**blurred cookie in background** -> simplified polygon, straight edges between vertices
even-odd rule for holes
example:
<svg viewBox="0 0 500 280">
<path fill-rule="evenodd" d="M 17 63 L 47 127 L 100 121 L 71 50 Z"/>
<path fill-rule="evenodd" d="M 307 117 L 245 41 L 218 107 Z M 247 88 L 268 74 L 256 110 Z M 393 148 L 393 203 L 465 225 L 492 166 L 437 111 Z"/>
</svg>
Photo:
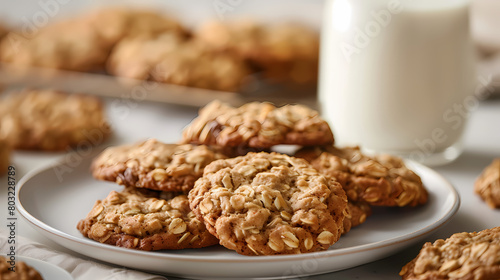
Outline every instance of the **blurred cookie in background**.
<svg viewBox="0 0 500 280">
<path fill-rule="evenodd" d="M 500 158 L 494 160 L 490 165 L 485 168 L 481 174 L 477 179 L 474 185 L 474 189 L 475 193 L 479 195 L 487 204 L 491 209 L 500 208 Z"/>
<path fill-rule="evenodd" d="M 107 58 L 108 52 L 98 34 L 84 21 L 77 19 L 73 19 L 50 24 L 40 29 L 34 35 L 26 37 L 15 31 L 7 36 L 0 44 L 0 61 L 22 66 L 33 66 L 45 68 L 51 68 L 75 71 L 97 71 L 102 69 Z"/>
<path fill-rule="evenodd" d="M 11 149 L 5 140 L 0 140 L 0 176 L 6 174 L 8 169 L 8 167 L 10 164 L 10 151 Z"/>
<path fill-rule="evenodd" d="M 25 90 L 20 92 L 12 92 L 4 96 L 0 103 L 0 140 L 5 141 L 14 149 L 61 151 L 69 148 L 82 146 L 87 147 L 101 144 L 106 140 L 111 131 L 106 119 L 103 105 L 100 99 L 94 96 L 79 94 L 72 94 L 51 90 Z"/>
<path fill-rule="evenodd" d="M 103 9 L 99 9 L 84 15 L 83 19 L 88 21 L 90 27 L 96 31 L 106 46 L 113 46 L 121 40 L 125 38 L 144 37 L 155 37 L 163 33 L 173 33 L 182 36 L 188 36 L 189 32 L 178 20 L 166 15 L 152 11 L 143 9 L 135 9 L 123 7 L 111 7 Z"/>
<path fill-rule="evenodd" d="M 267 81 L 277 83 L 307 84 L 316 82 L 318 73 L 319 49 L 319 33 L 315 30 L 302 24 L 292 22 L 269 24 L 258 23 L 247 18 L 230 22 L 216 21 L 208 21 L 200 26 L 195 32 L 194 36 L 209 46 L 219 51 L 231 52 L 243 58 L 253 66 L 256 72 L 260 72 Z"/>
</svg>

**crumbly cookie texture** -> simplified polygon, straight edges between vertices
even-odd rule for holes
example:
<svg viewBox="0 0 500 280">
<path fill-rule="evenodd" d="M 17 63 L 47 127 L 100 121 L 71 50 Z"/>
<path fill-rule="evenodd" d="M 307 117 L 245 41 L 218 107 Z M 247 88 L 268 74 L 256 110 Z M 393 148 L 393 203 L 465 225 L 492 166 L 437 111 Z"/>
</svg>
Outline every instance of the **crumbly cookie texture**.
<svg viewBox="0 0 500 280">
<path fill-rule="evenodd" d="M 493 208 L 500 208 L 500 159 L 495 159 L 490 165 L 486 167 L 482 173 L 477 179 L 474 186 L 474 191 L 487 203 L 489 207 Z"/>
<path fill-rule="evenodd" d="M 195 119 L 184 129 L 182 142 L 200 144 L 224 146 L 245 146 L 257 148 L 267 148 L 281 144 L 302 145 L 307 146 L 332 144 L 334 140 L 332 132 L 327 122 L 319 116 L 318 112 L 303 105 L 287 105 L 278 108 L 269 103 L 252 102 L 236 108 L 216 100 L 210 103 L 200 110 L 199 116 Z"/>
<path fill-rule="evenodd" d="M 16 260 L 15 266 L 16 270 L 15 272 L 8 269 L 12 266 L 8 263 L 8 259 L 3 256 L 0 256 L 0 279 L 7 280 L 43 280 L 43 278 L 39 272 L 34 268 L 28 265 L 22 261 Z"/>
<path fill-rule="evenodd" d="M 218 160 L 208 165 L 205 169 L 203 177 L 198 180 L 189 194 L 190 205 L 196 215 L 205 222 L 208 230 L 220 240 L 220 245 L 244 255 L 263 255 L 294 254 L 326 250 L 338 240 L 343 230 L 343 224 L 347 206 L 347 198 L 340 184 L 331 178 L 322 175 L 304 160 L 277 153 L 263 153 L 250 153 L 245 156 L 224 160 Z"/>
<path fill-rule="evenodd" d="M 343 223 L 343 230 L 342 234 L 348 233 L 351 229 L 360 225 L 365 222 L 368 217 L 372 214 L 372 209 L 368 203 L 364 202 L 356 202 L 348 201 L 346 216 Z"/>
<path fill-rule="evenodd" d="M 198 146 L 188 144 L 184 145 L 172 144 L 166 144 L 154 139 L 149 140 L 131 145 L 126 145 L 108 148 L 99 155 L 93 162 L 91 166 L 92 173 L 95 178 L 102 180 L 112 181 L 122 185 L 165 191 L 181 191 L 188 192 L 193 186 L 195 181 L 202 176 L 204 167 L 215 160 L 227 157 L 215 150 L 203 145 Z"/>
<path fill-rule="evenodd" d="M 399 273 L 403 280 L 442 280 L 446 279 L 453 280 L 481 280 L 500 279 L 500 227 L 491 228 L 482 231 L 469 233 L 466 232 L 454 234 L 446 240 L 440 239 L 433 243 L 427 242 L 423 247 L 417 257 L 403 267 Z"/>
<path fill-rule="evenodd" d="M 0 45 L 0 61 L 22 66 L 33 66 L 47 68 L 52 68 L 76 71 L 95 71 L 103 69 L 109 51 L 103 44 L 103 42 L 96 32 L 90 27 L 88 23 L 79 19 L 73 19 L 47 25 L 31 36 L 27 38 L 21 34 L 18 34 L 14 31 L 7 35 Z"/>
<path fill-rule="evenodd" d="M 10 164 L 10 155 L 11 149 L 4 140 L 0 140 L 0 176 L 7 173 L 8 169 L 8 167 Z"/>
<path fill-rule="evenodd" d="M 375 206 L 416 206 L 426 203 L 428 198 L 428 193 L 423 185 L 419 176 L 405 166 L 401 159 L 393 156 L 386 155 L 382 155 L 371 157 L 363 154 L 358 147 L 353 147 L 339 148 L 332 146 L 316 147 L 304 148 L 298 151 L 295 156 L 304 158 L 310 162 L 314 167 L 322 173 L 334 177 L 341 183 L 345 190 L 350 201 L 362 201 Z"/>
<path fill-rule="evenodd" d="M 0 140 L 6 141 L 13 149 L 50 150 L 63 150 L 80 145 L 86 147 L 103 143 L 112 131 L 106 120 L 103 104 L 97 97 L 83 94 L 71 94 L 50 90 L 28 90 L 20 92 L 13 92 L 0 101 Z"/>
<path fill-rule="evenodd" d="M 200 248 L 210 246 L 218 243 L 217 239 L 207 231 L 204 225 L 189 208 L 189 202 L 186 195 L 177 195 L 173 193 L 160 192 L 130 187 L 126 187 L 122 192 L 113 191 L 103 200 L 98 200 L 86 217 L 78 223 L 77 228 L 85 236 L 99 242 L 122 247 L 147 251 L 169 249 Z"/>
</svg>

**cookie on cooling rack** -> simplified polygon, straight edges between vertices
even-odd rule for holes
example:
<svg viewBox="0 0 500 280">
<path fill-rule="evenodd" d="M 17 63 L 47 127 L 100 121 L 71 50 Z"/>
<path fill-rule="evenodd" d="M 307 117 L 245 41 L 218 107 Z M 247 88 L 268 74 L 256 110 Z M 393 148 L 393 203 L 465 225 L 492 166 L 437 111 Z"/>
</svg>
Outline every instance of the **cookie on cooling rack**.
<svg viewBox="0 0 500 280">
<path fill-rule="evenodd" d="M 79 94 L 70 94 L 52 90 L 24 90 L 26 91 L 8 93 L 0 102 L 0 140 L 6 141 L 13 149 L 40 150 L 49 151 L 59 151 L 81 146 L 86 147 L 103 143 L 111 133 L 110 127 L 106 120 L 104 107 L 100 99 L 94 96 Z"/>
</svg>

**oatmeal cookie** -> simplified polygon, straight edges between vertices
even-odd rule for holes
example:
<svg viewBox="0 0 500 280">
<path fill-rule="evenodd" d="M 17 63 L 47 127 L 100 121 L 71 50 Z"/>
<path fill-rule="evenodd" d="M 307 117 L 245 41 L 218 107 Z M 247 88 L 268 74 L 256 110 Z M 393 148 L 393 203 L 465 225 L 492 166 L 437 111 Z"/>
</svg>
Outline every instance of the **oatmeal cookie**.
<svg viewBox="0 0 500 280">
<path fill-rule="evenodd" d="M 80 145 L 84 147 L 101 144 L 110 134 L 111 130 L 105 119 L 105 114 L 102 102 L 97 97 L 83 94 L 71 94 L 50 90 L 27 90 L 19 92 L 12 92 L 0 101 L 0 140 L 5 140 L 13 149 L 51 150 L 50 151 L 64 150 Z"/>
<path fill-rule="evenodd" d="M 144 80 L 151 79 L 152 74 L 156 65 L 162 57 L 180 47 L 184 39 L 180 36 L 174 33 L 165 33 L 155 38 L 141 37 L 126 38 L 120 41 L 113 49 L 107 63 L 107 70 L 110 74 L 121 77 Z"/>
<path fill-rule="evenodd" d="M 164 33 L 172 33 L 181 36 L 188 36 L 188 32 L 177 19 L 170 16 L 158 13 L 150 10 L 134 9 L 119 7 L 111 7 L 95 10 L 84 16 L 81 20 L 88 22 L 90 27 L 95 30 L 105 45 L 109 47 L 112 47 L 125 38 L 144 37 L 155 37 Z"/>
<path fill-rule="evenodd" d="M 264 28 L 261 40 L 261 47 L 259 50 L 259 55 L 254 57 L 254 62 L 262 70 L 265 77 L 271 81 L 281 82 L 285 82 L 289 81 L 298 84 L 305 84 L 316 83 L 318 78 L 319 54 L 319 35 L 317 31 L 304 25 L 296 23 L 282 23 L 267 26 Z"/>
<path fill-rule="evenodd" d="M 98 200 L 86 217 L 78 223 L 77 228 L 84 236 L 102 243 L 128 248 L 148 251 L 168 249 L 200 248 L 210 246 L 218 243 L 217 239 L 207 231 L 204 225 L 189 208 L 189 202 L 186 195 L 162 192 L 126 187 L 122 192 L 113 191 L 103 200 Z"/>
<path fill-rule="evenodd" d="M 500 158 L 494 160 L 491 164 L 484 169 L 482 173 L 477 179 L 474 186 L 474 191 L 492 208 L 500 208 Z"/>
<path fill-rule="evenodd" d="M 347 200 L 345 193 L 338 182 L 319 173 L 304 160 L 277 153 L 263 153 L 250 153 L 245 156 L 213 162 L 206 167 L 203 176 L 195 184 L 189 195 L 191 209 L 205 224 L 208 230 L 220 240 L 220 245 L 244 255 L 264 255 L 293 254 L 311 252 L 327 249 L 338 240 L 343 230 L 343 221 L 346 214 Z"/>
<path fill-rule="evenodd" d="M 402 160 L 396 157 L 387 155 L 381 155 L 373 157 L 367 156 L 362 153 L 358 147 L 353 147 L 339 148 L 332 146 L 314 147 L 304 148 L 298 151 L 295 156 L 303 158 L 310 162 L 314 167 L 324 174 L 334 177 L 341 183 L 345 190 L 350 201 L 363 201 L 374 206 L 415 206 L 426 203 L 428 198 L 428 193 L 423 185 L 419 176 L 405 166 Z"/>
<path fill-rule="evenodd" d="M 149 140 L 131 145 L 126 145 L 115 147 L 111 147 L 102 152 L 93 162 L 91 168 L 93 176 L 98 179 L 115 182 L 122 185 L 165 191 L 181 191 L 188 192 L 193 186 L 195 181 L 202 176 L 204 167 L 215 160 L 226 158 L 224 155 L 206 146 L 167 144 L 160 142 L 155 139 L 149 139 Z"/>
<path fill-rule="evenodd" d="M 2 140 L 0 140 L 0 176 L 6 174 L 8 170 L 8 166 L 10 165 L 10 148 L 6 141 Z"/>
<path fill-rule="evenodd" d="M 1 38 L 8 34 L 9 30 L 4 24 L 0 22 L 0 39 L 3 39 Z"/>
<path fill-rule="evenodd" d="M 426 242 L 417 257 L 403 267 L 399 274 L 401 275 L 403 280 L 443 280 L 447 279 L 452 280 L 473 280 L 500 279 L 500 227 L 469 233 L 466 232 L 454 234 L 446 240 L 441 239 L 437 240 L 434 243 Z"/>
<path fill-rule="evenodd" d="M 34 268 L 22 261 L 16 260 L 15 265 L 15 272 L 8 269 L 12 266 L 8 262 L 9 260 L 4 256 L 0 256 L 0 279 L 7 280 L 43 280 L 43 278 L 39 272 Z"/>
<path fill-rule="evenodd" d="M 327 122 L 320 117 L 318 112 L 302 105 L 288 105 L 278 108 L 271 104 L 265 102 L 261 103 L 257 102 L 248 103 L 238 108 L 217 101 L 213 101 L 200 110 L 199 115 L 183 132 L 183 143 L 191 143 L 224 146 L 246 146 L 256 148 L 267 148 L 281 144 L 302 145 L 306 146 L 313 145 L 326 145 L 334 142 L 333 134 Z"/>
<path fill-rule="evenodd" d="M 345 234 L 353 228 L 365 222 L 368 216 L 372 215 L 372 209 L 368 203 L 364 202 L 356 202 L 348 201 L 347 210 L 346 216 L 343 223 L 343 233 L 341 234 Z"/>
<path fill-rule="evenodd" d="M 27 37 L 14 32 L 8 35 L 0 44 L 0 60 L 4 62 L 22 66 L 31 66 L 61 69 L 75 71 L 97 71 L 103 69 L 109 51 L 103 43 L 97 32 L 90 27 L 88 23 L 76 18 L 47 25 L 31 36 Z"/>
<path fill-rule="evenodd" d="M 247 83 L 251 72 L 246 63 L 241 59 L 233 54 L 213 51 L 196 41 L 191 40 L 185 42 L 178 48 L 162 56 L 155 67 L 155 71 L 152 75 L 154 81 L 184 86 L 222 91 L 237 92 Z"/>
<path fill-rule="evenodd" d="M 211 48 L 217 51 L 232 53 L 242 58 L 250 63 L 257 57 L 261 48 L 261 42 L 263 30 L 263 25 L 256 22 L 250 19 L 242 19 L 229 22 L 214 20 L 205 21 L 195 30 L 194 37 Z"/>
</svg>

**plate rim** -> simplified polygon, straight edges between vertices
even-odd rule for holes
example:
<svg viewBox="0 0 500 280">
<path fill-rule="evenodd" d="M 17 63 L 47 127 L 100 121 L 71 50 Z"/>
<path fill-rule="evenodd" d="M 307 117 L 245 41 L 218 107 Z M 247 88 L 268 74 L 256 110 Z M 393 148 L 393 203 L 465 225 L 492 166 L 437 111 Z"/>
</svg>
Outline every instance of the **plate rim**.
<svg viewBox="0 0 500 280">
<path fill-rule="evenodd" d="M 318 259 L 330 258 L 338 256 L 355 254 L 387 247 L 417 239 L 433 232 L 447 224 L 455 215 L 460 207 L 461 203 L 461 199 L 459 194 L 455 187 L 441 174 L 429 167 L 411 160 L 405 160 L 405 164 L 426 173 L 431 173 L 444 183 L 444 185 L 453 199 L 453 203 L 449 210 L 441 215 L 439 219 L 426 226 L 414 231 L 398 236 L 378 241 L 345 248 L 338 248 L 331 250 L 301 254 L 289 255 L 265 256 L 243 256 L 239 258 L 233 258 L 215 259 L 211 256 L 170 254 L 167 252 L 157 252 L 134 250 L 101 243 L 88 239 L 80 238 L 64 232 L 53 227 L 36 218 L 24 208 L 20 196 L 23 186 L 37 175 L 50 170 L 60 165 L 65 164 L 64 160 L 60 160 L 47 165 L 32 170 L 25 174 L 17 184 L 16 192 L 17 208 L 22 217 L 33 226 L 51 235 L 94 248 L 108 250 L 129 255 L 139 255 L 145 257 L 154 257 L 167 260 L 216 263 L 222 262 L 227 263 L 250 263 L 271 262 L 281 262 L 306 260 L 311 258 Z"/>
</svg>

